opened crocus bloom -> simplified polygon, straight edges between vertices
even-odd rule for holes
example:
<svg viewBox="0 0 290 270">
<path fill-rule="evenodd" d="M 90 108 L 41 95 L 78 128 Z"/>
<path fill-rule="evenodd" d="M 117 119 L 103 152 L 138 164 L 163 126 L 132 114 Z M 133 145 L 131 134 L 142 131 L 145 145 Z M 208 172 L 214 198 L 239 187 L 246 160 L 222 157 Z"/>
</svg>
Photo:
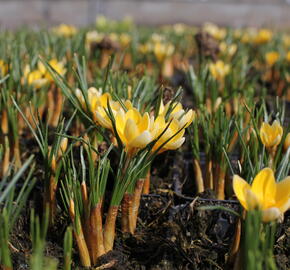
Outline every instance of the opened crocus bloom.
<svg viewBox="0 0 290 270">
<path fill-rule="evenodd" d="M 283 129 L 279 122 L 276 120 L 275 120 L 272 125 L 267 124 L 269 123 L 263 122 L 261 127 L 260 130 L 260 137 L 262 142 L 265 146 L 267 148 L 273 148 L 278 146 L 281 141 L 283 133 Z"/>
<path fill-rule="evenodd" d="M 152 135 L 150 131 L 151 121 L 148 113 L 147 112 L 142 115 L 134 107 L 125 112 L 121 108 L 117 113 L 115 117 L 116 129 L 119 136 L 122 142 L 125 147 L 125 149 L 129 154 L 133 154 L 137 151 L 146 147 L 152 140 Z"/>
<path fill-rule="evenodd" d="M 183 136 L 185 131 L 185 128 L 189 126 L 192 122 L 195 117 L 195 112 L 192 110 L 185 112 L 182 107 L 181 103 L 176 103 L 171 105 L 168 102 L 164 108 L 163 104 L 162 102 L 159 111 L 159 115 L 154 122 L 152 129 L 152 133 L 155 139 L 159 138 L 153 147 L 153 151 L 155 151 L 159 148 L 158 153 L 161 153 L 167 150 L 174 150 L 180 147 L 184 143 L 185 139 Z M 168 121 L 165 120 L 166 115 L 170 107 L 173 108 L 168 117 Z"/>
<path fill-rule="evenodd" d="M 247 211 L 251 210 L 258 209 L 262 211 L 262 218 L 264 222 L 268 222 L 283 218 L 283 213 L 289 209 L 290 205 L 290 178 L 289 176 L 280 182 L 276 183 L 274 175 L 273 170 L 269 168 L 265 168 L 258 173 L 254 179 L 252 185 L 250 185 L 243 179 L 237 175 L 234 176 L 233 181 L 233 188 L 236 195 L 241 204 Z"/>
</svg>

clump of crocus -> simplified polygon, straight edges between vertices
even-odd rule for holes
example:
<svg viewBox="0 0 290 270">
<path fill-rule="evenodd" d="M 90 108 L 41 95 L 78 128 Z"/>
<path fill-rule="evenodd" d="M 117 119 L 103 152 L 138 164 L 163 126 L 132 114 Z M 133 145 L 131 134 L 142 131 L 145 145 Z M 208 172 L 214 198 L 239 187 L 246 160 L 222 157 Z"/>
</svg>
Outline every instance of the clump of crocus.
<svg viewBox="0 0 290 270">
<path fill-rule="evenodd" d="M 289 176 L 280 182 L 276 183 L 274 173 L 272 169 L 268 168 L 265 168 L 259 172 L 254 179 L 251 186 L 246 181 L 236 174 L 233 179 L 233 187 L 235 194 L 243 207 L 248 211 L 259 209 L 262 213 L 262 221 L 267 222 L 274 221 L 283 218 L 283 214 L 289 209 L 290 205 L 290 178 Z"/>
<path fill-rule="evenodd" d="M 280 55 L 278 52 L 274 51 L 269 51 L 271 52 L 267 52 L 265 56 L 265 59 L 267 66 L 271 67 L 276 64 L 276 63 L 279 59 Z"/>
<path fill-rule="evenodd" d="M 229 74 L 230 70 L 230 65 L 225 63 L 221 60 L 218 60 L 218 61 L 214 63 L 210 63 L 209 65 L 209 69 L 212 76 L 217 80 L 221 82 L 223 82 L 224 78 Z"/>
</svg>

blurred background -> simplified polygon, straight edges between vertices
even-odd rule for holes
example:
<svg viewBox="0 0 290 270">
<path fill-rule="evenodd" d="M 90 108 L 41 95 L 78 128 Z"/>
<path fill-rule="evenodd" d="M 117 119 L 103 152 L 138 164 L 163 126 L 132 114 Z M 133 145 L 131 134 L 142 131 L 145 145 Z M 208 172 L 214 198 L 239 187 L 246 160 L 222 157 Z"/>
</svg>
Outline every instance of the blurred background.
<svg viewBox="0 0 290 270">
<path fill-rule="evenodd" d="M 38 26 L 53 25 L 61 23 L 73 24 L 77 26 L 83 26 L 94 22 L 97 15 L 101 14 L 111 19 L 121 19 L 125 16 L 131 16 L 136 23 L 155 25 L 180 22 L 197 25 L 209 20 L 220 25 L 230 25 L 235 27 L 250 26 L 262 26 L 284 28 L 290 27 L 290 0 L 0 0 L 0 28 L 16 28 L 24 24 Z"/>
</svg>

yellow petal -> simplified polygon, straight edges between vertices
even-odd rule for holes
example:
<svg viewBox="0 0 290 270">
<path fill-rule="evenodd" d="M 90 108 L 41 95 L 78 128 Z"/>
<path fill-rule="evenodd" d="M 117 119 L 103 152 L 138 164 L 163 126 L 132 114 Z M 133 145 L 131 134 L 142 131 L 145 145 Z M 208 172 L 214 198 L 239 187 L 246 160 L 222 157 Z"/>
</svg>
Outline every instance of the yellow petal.
<svg viewBox="0 0 290 270">
<path fill-rule="evenodd" d="M 150 123 L 150 118 L 148 113 L 146 112 L 143 116 L 139 124 L 138 125 L 139 132 L 142 132 L 149 129 Z"/>
<path fill-rule="evenodd" d="M 129 118 L 126 122 L 124 132 L 124 136 L 125 136 L 127 141 L 130 142 L 134 140 L 139 134 L 137 126 L 134 120 Z"/>
<path fill-rule="evenodd" d="M 139 123 L 141 119 L 141 116 L 138 110 L 134 108 L 132 109 L 131 109 L 127 111 L 125 117 L 126 115 L 126 119 L 130 119 L 134 120 L 135 123 Z"/>
<path fill-rule="evenodd" d="M 233 180 L 233 186 L 234 192 L 241 204 L 247 211 L 248 209 L 246 200 L 246 196 L 245 192 L 246 190 L 250 190 L 251 187 L 250 186 L 246 181 L 239 176 L 238 175 L 234 175 Z"/>
<path fill-rule="evenodd" d="M 164 146 L 165 148 L 170 150 L 174 150 L 180 147 L 182 147 L 180 146 L 184 143 L 185 139 L 184 137 L 181 138 L 172 142 L 171 141 Z"/>
<path fill-rule="evenodd" d="M 95 111 L 94 117 L 95 115 L 95 120 L 102 126 L 108 129 L 111 129 L 112 127 L 111 121 L 102 116 L 98 111 Z"/>
<path fill-rule="evenodd" d="M 275 203 L 276 188 L 276 184 L 274 174 L 272 169 L 268 168 L 265 168 L 259 172 L 254 179 L 253 182 L 251 189 L 252 191 L 256 196 L 259 202 L 260 206 L 264 209 L 268 207 L 270 205 L 274 205 Z"/>
<path fill-rule="evenodd" d="M 146 130 L 143 132 L 138 136 L 131 142 L 130 143 L 130 147 L 140 148 L 140 149 L 144 148 L 152 141 L 152 137 L 149 131 L 147 130 Z"/>
<path fill-rule="evenodd" d="M 125 124 L 125 114 L 123 110 L 119 110 L 116 114 L 115 118 L 116 128 L 118 130 L 118 134 L 119 132 L 123 133 L 124 132 Z"/>
<path fill-rule="evenodd" d="M 287 177 L 278 183 L 276 185 L 276 205 L 282 212 L 286 212 L 288 210 L 290 201 L 290 176 Z"/>
</svg>

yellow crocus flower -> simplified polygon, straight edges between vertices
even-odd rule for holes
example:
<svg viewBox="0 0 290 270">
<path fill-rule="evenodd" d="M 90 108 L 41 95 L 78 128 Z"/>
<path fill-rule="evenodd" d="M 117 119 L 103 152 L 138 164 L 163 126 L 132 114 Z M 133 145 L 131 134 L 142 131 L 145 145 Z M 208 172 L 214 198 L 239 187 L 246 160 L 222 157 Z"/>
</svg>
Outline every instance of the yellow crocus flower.
<svg viewBox="0 0 290 270">
<path fill-rule="evenodd" d="M 137 151 L 144 148 L 151 142 L 153 138 L 151 132 L 150 133 L 151 120 L 147 112 L 141 115 L 137 109 L 133 108 L 125 112 L 122 109 L 118 111 L 115 117 L 115 120 L 117 133 L 122 142 L 125 147 L 126 152 L 132 155 Z"/>
<path fill-rule="evenodd" d="M 153 132 L 155 139 L 159 137 L 160 136 L 162 132 L 164 132 L 160 138 L 155 143 L 153 148 L 152 151 L 156 151 L 158 148 L 162 146 L 161 150 L 160 148 L 158 152 L 159 153 L 161 153 L 168 150 L 173 150 L 178 148 L 184 143 L 185 139 L 185 137 L 183 137 L 185 131 L 185 127 L 181 130 L 182 126 L 181 128 L 179 121 L 176 119 L 171 120 L 170 124 L 167 122 L 165 120 L 163 116 L 158 116 L 154 123 L 153 129 Z M 165 145 L 161 146 L 167 141 L 168 141 Z M 167 129 L 166 128 L 168 124 L 169 124 L 168 128 Z M 165 132 L 164 133 L 165 128 L 166 130 Z M 170 137 L 175 136 L 172 138 Z"/>
<path fill-rule="evenodd" d="M 90 87 L 87 92 L 87 101 L 91 111 L 94 112 L 97 108 L 98 106 L 107 107 L 107 101 L 110 100 L 111 100 L 111 95 L 108 93 L 106 93 L 102 94 L 101 91 L 100 91 L 93 87 Z M 81 103 L 83 108 L 85 108 L 86 107 L 85 100 L 82 93 L 80 89 L 77 89 L 76 91 L 76 95 L 78 99 L 79 99 Z"/>
<path fill-rule="evenodd" d="M 253 41 L 256 44 L 264 44 L 268 42 L 272 39 L 273 33 L 268 29 L 260 29 L 254 38 Z"/>
<path fill-rule="evenodd" d="M 265 146 L 267 148 L 273 148 L 277 147 L 280 143 L 282 138 L 283 133 L 283 129 L 279 122 L 276 119 L 271 126 L 269 123 L 263 122 L 261 127 L 260 130 L 260 137 L 262 142 Z"/>
<path fill-rule="evenodd" d="M 172 104 L 174 108 L 170 114 L 167 122 L 165 119 L 165 117 L 169 108 L 169 104 L 168 102 L 164 108 L 163 103 L 161 103 L 159 114 L 153 124 L 151 129 L 155 140 L 162 134 L 162 136 L 158 139 L 153 148 L 153 151 L 157 150 L 158 148 L 168 140 L 169 140 L 159 151 L 159 153 L 169 150 L 173 150 L 178 148 L 182 145 L 185 140 L 184 136 L 185 128 L 189 126 L 192 122 L 195 117 L 195 112 L 192 110 L 185 112 L 182 107 L 181 103 Z M 168 129 L 164 132 L 164 131 L 168 125 Z"/>
<path fill-rule="evenodd" d="M 0 59 L 0 76 L 5 76 L 7 74 L 8 70 L 8 66 L 4 61 Z"/>
<path fill-rule="evenodd" d="M 280 54 L 278 52 L 274 51 L 269 51 L 271 52 L 267 52 L 265 56 L 266 64 L 270 67 L 272 67 L 278 60 L 280 56 Z"/>
<path fill-rule="evenodd" d="M 132 39 L 130 35 L 126 33 L 122 33 L 119 37 L 119 40 L 122 47 L 124 48 L 129 47 L 127 46 L 131 43 Z"/>
<path fill-rule="evenodd" d="M 225 28 L 221 28 L 214 24 L 207 22 L 209 23 L 205 23 L 203 27 L 203 31 L 207 32 L 208 33 L 216 39 L 219 40 L 223 40 L 226 36 L 227 32 Z"/>
<path fill-rule="evenodd" d="M 290 178 L 289 176 L 280 182 L 276 183 L 274 174 L 272 169 L 268 168 L 265 168 L 259 172 L 254 179 L 252 185 L 250 185 L 243 179 L 239 175 L 234 175 L 233 182 L 233 187 L 235 194 L 243 207 L 248 211 L 258 209 L 262 211 L 262 218 L 264 222 L 268 222 L 283 218 L 283 213 L 289 209 L 290 205 Z"/>
<path fill-rule="evenodd" d="M 74 26 L 65 24 L 61 24 L 58 26 L 53 28 L 52 31 L 58 35 L 60 36 L 67 37 L 71 37 L 77 33 L 77 28 Z"/>
<path fill-rule="evenodd" d="M 230 66 L 229 64 L 225 64 L 222 60 L 219 60 L 215 63 L 211 63 L 209 64 L 209 68 L 211 75 L 217 80 L 222 82 L 225 77 L 225 76 L 229 74 L 230 70 Z"/>
<path fill-rule="evenodd" d="M 157 42 L 154 46 L 154 53 L 158 61 L 159 62 L 161 63 L 162 62 L 168 57 L 172 55 L 174 51 L 174 46 L 171 44 L 167 44 L 159 42 Z"/>
<path fill-rule="evenodd" d="M 65 74 L 66 70 L 63 62 L 59 62 L 55 57 L 48 62 L 51 67 L 60 75 L 63 76 Z M 46 68 L 42 62 L 38 62 L 38 69 L 45 77 L 48 81 L 53 82 L 54 80 L 53 78 Z"/>
</svg>

